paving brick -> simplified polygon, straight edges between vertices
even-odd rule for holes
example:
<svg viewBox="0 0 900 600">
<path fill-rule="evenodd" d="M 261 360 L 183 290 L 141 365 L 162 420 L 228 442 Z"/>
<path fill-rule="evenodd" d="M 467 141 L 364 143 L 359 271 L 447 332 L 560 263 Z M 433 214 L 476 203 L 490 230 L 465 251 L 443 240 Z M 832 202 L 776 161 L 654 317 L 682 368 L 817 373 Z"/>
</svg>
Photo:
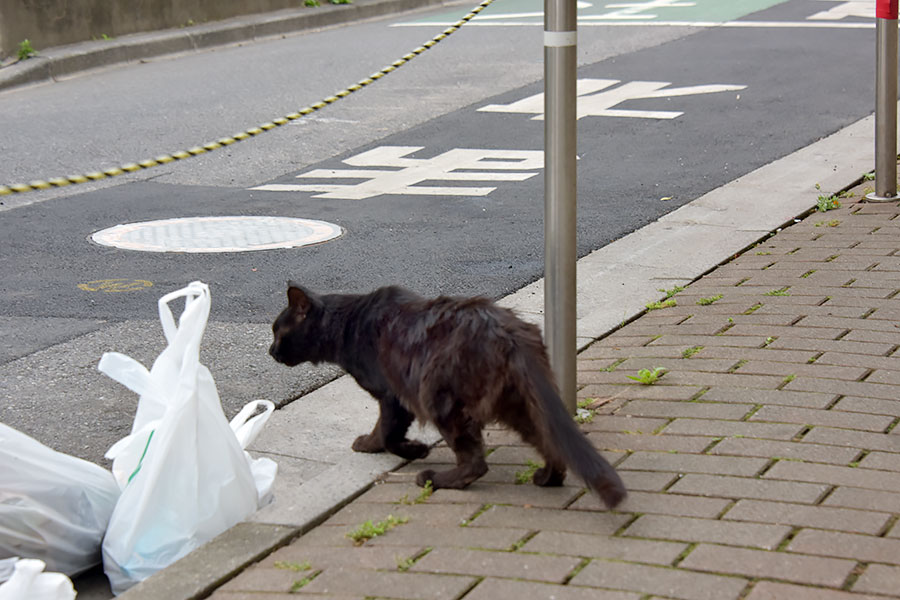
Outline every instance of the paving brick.
<svg viewBox="0 0 900 600">
<path fill-rule="evenodd" d="M 888 513 L 884 513 L 822 506 L 813 506 L 778 502 L 743 499 L 737 502 L 722 518 L 726 520 L 732 520 L 790 525 L 800 527 L 810 527 L 824 529 L 832 529 L 877 535 L 892 516 Z"/>
<path fill-rule="evenodd" d="M 629 489 L 627 499 L 615 510 L 625 513 L 640 513 L 715 518 L 724 511 L 731 501 L 726 499 L 701 497 L 668 493 L 653 493 Z M 578 499 L 569 509 L 574 510 L 597 510 L 596 501 L 589 503 L 591 497 L 586 495 Z"/>
<path fill-rule="evenodd" d="M 823 392 L 793 392 L 781 390 L 766 390 L 724 387 L 717 387 L 712 388 L 701 397 L 704 401 L 715 402 L 730 402 L 751 404 L 756 405 L 767 404 L 808 408 L 824 408 L 831 404 L 839 396 Z"/>
<path fill-rule="evenodd" d="M 712 346 L 701 351 L 705 358 L 731 358 L 737 360 L 761 360 L 805 364 L 819 353 L 815 350 L 807 350 L 799 351 L 774 349 L 770 346 L 755 348 L 738 348 L 719 346 Z"/>
<path fill-rule="evenodd" d="M 829 485 L 737 477 L 696 474 L 686 474 L 668 489 L 672 492 L 735 499 L 748 498 L 768 500 L 780 500 L 790 502 L 815 503 L 828 489 Z"/>
<path fill-rule="evenodd" d="M 454 574 L 470 576 L 487 576 L 560 583 L 581 563 L 581 559 L 574 557 L 552 556 L 539 556 L 522 553 L 500 552 L 454 548 L 443 548 L 437 547 L 411 567 L 410 572 L 425 573 Z"/>
<path fill-rule="evenodd" d="M 521 551 L 538 553 L 631 561 L 639 561 L 644 563 L 669 564 L 677 558 L 688 546 L 684 543 L 645 540 L 551 531 L 541 531 L 522 547 Z"/>
<path fill-rule="evenodd" d="M 617 466 L 619 470 L 665 471 L 680 473 L 704 473 L 751 476 L 755 475 L 768 463 L 768 459 L 760 458 L 717 456 L 687 454 L 677 454 L 641 451 L 632 454 Z"/>
<path fill-rule="evenodd" d="M 567 510 L 555 510 L 536 508 L 528 508 L 494 505 L 469 523 L 468 527 L 492 527 L 509 528 L 524 527 L 530 530 L 551 530 L 602 535 L 612 535 L 631 518 L 627 515 L 607 512 L 579 512 Z M 589 499 L 597 500 L 589 496 L 584 496 Z"/>
<path fill-rule="evenodd" d="M 652 492 L 657 491 L 661 491 L 677 478 L 677 474 L 664 472 L 626 471 L 620 471 L 619 474 L 623 481 L 628 491 L 635 490 Z"/>
<path fill-rule="evenodd" d="M 632 451 L 639 450 L 689 452 L 697 453 L 701 452 L 713 442 L 714 437 L 696 436 L 688 436 L 641 434 L 591 433 L 587 436 L 597 448 L 616 450 L 628 450 Z"/>
<path fill-rule="evenodd" d="M 669 418 L 650 418 L 638 417 L 630 415 L 596 415 L 592 422 L 582 426 L 582 430 L 586 432 L 612 432 L 635 433 L 644 433 L 648 434 L 652 433 L 669 422 Z"/>
<path fill-rule="evenodd" d="M 792 551 L 818 555 L 849 558 L 860 561 L 885 563 L 895 565 L 900 565 L 900 539 L 883 538 L 866 535 L 808 529 L 798 533 L 788 546 L 788 550 Z"/>
<path fill-rule="evenodd" d="M 892 332 L 897 333 L 898 331 L 894 324 L 888 321 L 876 319 L 850 318 L 834 316 L 816 315 L 804 317 L 801 321 L 797 322 L 794 326 L 829 327 L 857 331 L 869 331 Z"/>
<path fill-rule="evenodd" d="M 346 568 L 336 568 L 325 570 L 300 590 L 304 594 L 314 594 L 351 595 L 370 597 L 375 596 L 414 600 L 454 600 L 477 582 L 477 578 L 446 575 L 436 575 L 421 573 L 380 571 Z"/>
<path fill-rule="evenodd" d="M 892 344 L 896 342 L 898 334 L 897 330 L 891 331 L 878 331 L 858 329 L 849 332 L 842 340 L 853 341 Z"/>
<path fill-rule="evenodd" d="M 642 357 L 679 358 L 683 349 L 669 346 L 625 347 L 607 343 L 605 339 L 600 342 L 597 342 L 578 354 L 578 360 L 585 359 L 597 359 L 606 358 L 615 359 L 635 357 Z"/>
<path fill-rule="evenodd" d="M 588 384 L 579 391 L 579 397 L 583 398 L 590 397 L 614 397 L 628 400 L 633 399 L 690 400 L 703 388 L 698 385 L 669 385 L 662 382 L 652 385 L 644 385 L 631 381 L 620 385 L 604 384 Z M 623 379 L 628 380 L 624 375 Z"/>
<path fill-rule="evenodd" d="M 792 326 L 788 327 L 780 326 L 743 324 L 736 325 L 724 333 L 722 337 L 741 336 L 751 336 L 764 339 L 768 337 L 787 337 L 814 340 L 833 340 L 845 332 L 845 329 L 832 327 L 808 327 Z"/>
<path fill-rule="evenodd" d="M 871 414 L 888 415 L 895 418 L 900 416 L 900 402 L 893 400 L 873 399 L 869 398 L 851 397 L 843 397 L 831 410 L 836 411 L 858 412 Z"/>
<path fill-rule="evenodd" d="M 710 435 L 718 437 L 725 437 L 742 436 L 756 438 L 778 439 L 787 440 L 791 439 L 803 429 L 803 425 L 797 424 L 764 423 L 703 419 L 683 419 L 679 418 L 667 425 L 660 433 L 666 435 L 670 434 L 683 435 Z"/>
<path fill-rule="evenodd" d="M 688 371 L 711 373 L 726 373 L 736 362 L 732 359 L 708 359 L 700 356 L 702 350 L 687 360 L 680 356 L 676 358 L 629 358 L 618 366 L 617 370 L 627 374 L 631 374 L 644 368 L 652 369 L 658 367 L 665 368 L 671 372 Z"/>
<path fill-rule="evenodd" d="M 420 545 L 392 547 L 390 554 L 381 548 L 364 546 L 352 546 L 348 548 L 326 547 L 311 548 L 291 544 L 281 548 L 268 556 L 250 570 L 276 571 L 280 573 L 309 562 L 310 568 L 309 572 L 303 571 L 294 572 L 295 579 L 301 579 L 312 571 L 330 567 L 357 567 L 369 569 L 395 569 L 398 561 L 413 557 L 423 551 L 425 547 Z M 252 590 L 258 588 L 248 587 L 246 589 Z M 282 567 L 275 567 L 276 563 Z M 225 586 L 231 588 L 236 586 Z"/>
<path fill-rule="evenodd" d="M 860 449 L 875 450 L 883 450 L 895 453 L 900 447 L 900 442 L 891 435 L 826 427 L 815 427 L 804 436 L 802 440 L 817 443 L 839 445 Z"/>
<path fill-rule="evenodd" d="M 465 596 L 465 600 L 597 600 L 598 596 L 605 600 L 640 600 L 641 595 L 637 593 L 608 590 L 599 591 L 595 588 L 579 587 L 571 585 L 558 585 L 502 579 L 488 578 L 481 582 L 470 592 Z"/>
<path fill-rule="evenodd" d="M 807 378 L 798 378 L 788 384 L 784 389 L 800 391 L 818 391 L 831 392 L 847 396 L 857 396 L 886 399 L 896 399 L 900 393 L 900 388 L 892 385 L 862 382 L 851 382 L 836 380 L 819 380 Z"/>
<path fill-rule="evenodd" d="M 699 307 L 686 323 L 713 323 L 721 325 L 741 324 L 789 326 L 801 316 L 797 310 L 795 314 L 758 314 L 759 308 L 751 314 L 742 314 L 732 303 L 724 305 L 731 309 L 727 311 L 718 311 L 722 314 L 709 314 L 709 307 Z M 740 305 L 745 306 L 746 302 Z"/>
<path fill-rule="evenodd" d="M 859 453 L 856 449 L 822 445 L 803 442 L 794 442 L 745 438 L 727 438 L 715 445 L 709 452 L 710 454 L 794 459 L 806 461 L 846 465 L 855 459 Z"/>
<path fill-rule="evenodd" d="M 881 432 L 893 422 L 893 417 L 858 413 L 850 414 L 850 413 L 792 407 L 772 406 L 764 406 L 751 417 L 751 421 L 797 423 L 809 425 L 817 425 Z"/>
<path fill-rule="evenodd" d="M 827 304 L 823 306 L 811 306 L 803 307 L 802 312 L 806 315 L 812 315 L 833 316 L 851 318 L 860 318 L 868 312 L 869 307 L 853 306 L 835 306 Z M 796 307 L 775 305 L 770 303 L 764 302 L 762 306 L 756 310 L 753 314 L 768 315 L 776 315 L 785 314 L 789 316 L 799 316 L 799 311 Z"/>
<path fill-rule="evenodd" d="M 838 485 L 889 491 L 900 491 L 900 474 L 867 469 L 790 461 L 780 461 L 764 474 L 764 479 L 777 479 L 784 480 L 826 483 L 830 485 Z"/>
<path fill-rule="evenodd" d="M 683 348 L 701 345 L 707 348 L 723 347 L 742 348 L 760 348 L 764 343 L 767 336 L 728 336 L 724 335 L 716 336 L 696 336 L 669 334 L 664 333 L 661 337 L 653 341 L 651 346 L 677 346 Z"/>
<path fill-rule="evenodd" d="M 776 375 L 782 377 L 792 375 L 806 377 L 813 377 L 825 379 L 839 379 L 854 381 L 861 379 L 870 370 L 862 367 L 841 367 L 833 365 L 807 364 L 786 363 L 750 360 L 738 368 L 737 373 L 746 374 L 757 374 Z"/>
<path fill-rule="evenodd" d="M 717 323 L 710 322 L 704 323 L 698 323 L 684 322 L 680 324 L 663 325 L 666 330 L 679 335 L 713 335 L 720 331 L 727 322 Z M 656 336 L 660 331 L 661 325 L 653 323 L 645 323 L 640 319 L 633 324 L 628 326 L 629 333 L 636 335 L 643 335 Z M 683 317 L 678 318 L 683 321 Z"/>
<path fill-rule="evenodd" d="M 867 592 L 890 595 L 898 595 L 900 592 L 900 567 L 876 564 L 870 564 L 852 587 L 853 592 Z"/>
<path fill-rule="evenodd" d="M 705 373 L 695 372 L 688 370 L 680 369 L 667 374 L 666 383 L 670 385 L 698 385 L 707 387 L 712 386 L 743 387 L 755 389 L 777 389 L 783 382 L 783 376 L 731 373 Z"/>
<path fill-rule="evenodd" d="M 479 509 L 480 505 L 475 503 L 453 504 L 432 504 L 424 503 L 418 504 L 354 502 L 345 507 L 327 520 L 326 525 L 356 526 L 360 523 L 370 520 L 374 522 L 384 520 L 389 514 L 398 517 L 405 517 L 417 522 L 426 522 L 432 525 L 451 526 L 457 526 Z M 419 493 L 407 498 L 407 502 L 415 501 L 419 497 Z"/>
<path fill-rule="evenodd" d="M 623 536 L 690 542 L 708 542 L 729 545 L 752 547 L 769 550 L 775 549 L 791 530 L 789 526 L 752 523 L 732 522 L 681 516 L 649 515 L 642 515 L 622 533 Z"/>
<path fill-rule="evenodd" d="M 400 546 L 409 546 L 413 545 L 506 550 L 528 534 L 527 524 L 523 524 L 518 528 L 492 528 L 444 527 L 432 526 L 417 522 L 415 526 L 401 525 L 380 536 L 371 539 L 365 542 L 365 546 L 386 548 Z"/>
<path fill-rule="evenodd" d="M 435 491 L 429 502 L 467 503 L 476 503 L 483 504 L 490 503 L 522 506 L 527 505 L 539 507 L 560 508 L 567 506 L 577 497 L 581 494 L 582 488 L 574 486 L 556 487 L 541 487 L 529 484 L 525 485 L 517 485 L 510 483 L 497 483 L 478 480 L 464 490 L 448 489 L 440 489 Z M 574 477 L 570 480 L 574 483 L 578 480 Z"/>
<path fill-rule="evenodd" d="M 296 582 L 314 573 L 314 571 L 302 572 L 296 572 L 288 569 L 268 568 L 251 568 L 244 571 L 221 587 L 221 591 L 242 592 L 276 592 L 289 593 Z"/>
<path fill-rule="evenodd" d="M 831 590 L 822 588 L 765 581 L 759 581 L 745 600 L 783 600 L 787 599 L 794 600 L 877 600 L 876 597 L 835 590 Z"/>
<path fill-rule="evenodd" d="M 893 345 L 881 343 L 859 342 L 840 340 L 819 340 L 789 336 L 783 336 L 773 341 L 768 347 L 773 349 L 814 352 L 838 352 L 876 356 L 885 356 L 893 349 Z"/>
<path fill-rule="evenodd" d="M 871 452 L 860 462 L 859 466 L 863 468 L 884 470 L 900 472 L 900 453 Z"/>
<path fill-rule="evenodd" d="M 664 417 L 671 418 L 680 417 L 712 419 L 741 420 L 753 407 L 752 405 L 700 402 L 676 402 L 641 400 L 632 400 L 616 413 L 620 415 L 626 415 L 650 417 Z"/>
<path fill-rule="evenodd" d="M 866 378 L 866 382 L 873 383 L 880 383 L 892 385 L 900 385 L 900 371 L 880 369 L 875 371 Z M 895 333 L 895 339 L 898 339 L 897 335 Z"/>
<path fill-rule="evenodd" d="M 532 446 L 500 446 L 493 451 L 487 458 L 488 465 L 499 465 L 503 464 L 523 466 L 529 463 L 527 461 L 538 461 L 543 462 L 540 456 Z"/>
<path fill-rule="evenodd" d="M 854 568 L 855 561 L 842 559 L 807 556 L 785 552 L 772 552 L 706 544 L 700 544 L 679 564 L 681 568 L 747 576 L 757 578 L 771 578 L 806 584 L 821 585 L 839 587 Z"/>
<path fill-rule="evenodd" d="M 693 572 L 680 569 L 618 562 L 594 561 L 589 564 L 571 580 L 570 585 L 583 585 L 626 590 L 632 590 L 645 594 L 652 594 L 667 598 L 675 598 L 687 600 L 728 600 L 737 599 L 747 584 L 747 580 L 743 578 Z"/>
<path fill-rule="evenodd" d="M 847 487 L 839 487 L 823 501 L 823 505 L 862 509 L 867 510 L 900 513 L 900 495 L 893 492 Z"/>
</svg>

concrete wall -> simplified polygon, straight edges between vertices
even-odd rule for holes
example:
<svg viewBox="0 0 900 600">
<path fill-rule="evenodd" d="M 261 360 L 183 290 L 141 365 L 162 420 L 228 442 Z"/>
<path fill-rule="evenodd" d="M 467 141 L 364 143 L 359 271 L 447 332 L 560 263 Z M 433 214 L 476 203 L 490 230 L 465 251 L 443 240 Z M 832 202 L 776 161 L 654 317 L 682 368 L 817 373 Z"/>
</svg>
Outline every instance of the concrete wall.
<svg viewBox="0 0 900 600">
<path fill-rule="evenodd" d="M 28 38 L 36 50 L 100 38 L 104 35 L 115 37 L 131 33 L 181 27 L 191 23 L 203 23 L 238 16 L 303 6 L 303 0 L 0 0 L 0 57 L 7 57 L 15 54 L 21 41 Z"/>
</svg>

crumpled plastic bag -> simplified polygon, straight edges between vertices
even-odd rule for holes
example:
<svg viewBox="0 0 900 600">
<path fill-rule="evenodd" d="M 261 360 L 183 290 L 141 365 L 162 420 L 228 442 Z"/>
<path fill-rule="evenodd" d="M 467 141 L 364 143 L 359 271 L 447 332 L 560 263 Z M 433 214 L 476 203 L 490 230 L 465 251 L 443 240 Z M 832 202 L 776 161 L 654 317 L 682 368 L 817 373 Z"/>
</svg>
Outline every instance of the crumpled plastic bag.
<svg viewBox="0 0 900 600">
<path fill-rule="evenodd" d="M 74 600 L 76 593 L 70 579 L 64 574 L 52 572 L 43 572 L 46 566 L 43 561 L 36 559 L 23 559 L 13 558 L 0 561 L 0 587 L 0 600 Z"/>
<path fill-rule="evenodd" d="M 22 557 L 42 560 L 50 570 L 74 576 L 101 562 L 100 547 L 109 520 L 119 496 L 119 488 L 110 472 L 90 462 L 55 451 L 23 433 L 0 423 L 0 534 L 0 558 Z"/>
</svg>

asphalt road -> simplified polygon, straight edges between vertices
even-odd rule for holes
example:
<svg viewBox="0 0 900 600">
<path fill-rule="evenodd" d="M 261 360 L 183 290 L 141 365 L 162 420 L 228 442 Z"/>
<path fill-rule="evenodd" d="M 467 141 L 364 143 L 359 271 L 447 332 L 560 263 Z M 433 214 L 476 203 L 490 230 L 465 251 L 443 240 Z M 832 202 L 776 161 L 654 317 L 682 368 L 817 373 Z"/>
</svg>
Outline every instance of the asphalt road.
<svg viewBox="0 0 900 600">
<path fill-rule="evenodd" d="M 422 292 L 502 296 L 542 276 L 543 169 L 539 165 L 544 124 L 533 110 L 542 75 L 541 29 L 533 17 L 516 17 L 531 5 L 500 1 L 492 18 L 471 24 L 383 80 L 307 118 L 212 154 L 94 184 L 4 198 L 0 213 L 2 372 L 0 420 L 71 453 L 99 461 L 105 448 L 128 430 L 135 399 L 93 369 L 103 350 L 123 351 L 149 364 L 162 347 L 156 319 L 156 298 L 197 278 L 212 286 L 213 312 L 204 350 L 229 415 L 247 400 L 262 397 L 288 403 L 331 376 L 333 371 L 304 375 L 277 369 L 266 356 L 267 325 L 283 304 L 284 282 L 290 277 L 322 291 L 362 291 L 397 282 Z M 824 8 L 815 0 L 737 2 L 747 13 L 725 15 L 739 24 L 701 27 L 703 1 L 684 23 L 672 23 L 674 7 L 657 11 L 666 24 L 585 21 L 578 34 L 583 117 L 579 120 L 579 254 L 584 254 L 637 229 L 700 195 L 854 122 L 872 111 L 874 38 L 871 18 L 849 16 L 841 27 L 807 19 Z M 194 146 L 283 115 L 334 93 L 396 59 L 441 29 L 432 23 L 466 11 L 442 9 L 82 74 L 64 81 L 0 93 L 1 181 L 5 183 L 100 169 Z M 304 248 L 221 254 L 147 253 L 100 246 L 88 240 L 93 233 L 118 224 L 181 217 L 236 215 L 303 217 L 337 223 L 345 232 L 338 240 Z M 90 283 L 110 279 L 140 284 L 106 293 Z M 422 193 L 422 187 L 491 188 L 489 192 Z M 318 186 L 318 191 L 253 189 L 272 184 Z M 397 172 L 412 167 L 424 170 L 403 184 Z M 376 194 L 360 192 L 366 182 L 383 181 Z"/>
</svg>

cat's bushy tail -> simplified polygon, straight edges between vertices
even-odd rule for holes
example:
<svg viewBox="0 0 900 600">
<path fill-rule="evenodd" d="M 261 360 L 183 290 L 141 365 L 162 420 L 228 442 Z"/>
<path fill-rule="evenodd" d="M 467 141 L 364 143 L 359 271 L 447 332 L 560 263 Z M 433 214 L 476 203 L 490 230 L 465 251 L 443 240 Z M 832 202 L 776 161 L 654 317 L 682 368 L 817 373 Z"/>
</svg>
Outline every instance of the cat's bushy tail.
<svg viewBox="0 0 900 600">
<path fill-rule="evenodd" d="M 528 407 L 535 413 L 533 417 L 537 426 L 546 428 L 553 453 L 595 491 L 609 508 L 615 508 L 627 495 L 624 484 L 615 470 L 600 454 L 582 432 L 566 409 L 552 380 L 552 373 L 545 361 L 539 360 L 532 356 L 526 356 L 524 360 L 524 377 L 533 384 L 532 393 L 526 396 L 534 399 L 537 405 Z"/>
</svg>

